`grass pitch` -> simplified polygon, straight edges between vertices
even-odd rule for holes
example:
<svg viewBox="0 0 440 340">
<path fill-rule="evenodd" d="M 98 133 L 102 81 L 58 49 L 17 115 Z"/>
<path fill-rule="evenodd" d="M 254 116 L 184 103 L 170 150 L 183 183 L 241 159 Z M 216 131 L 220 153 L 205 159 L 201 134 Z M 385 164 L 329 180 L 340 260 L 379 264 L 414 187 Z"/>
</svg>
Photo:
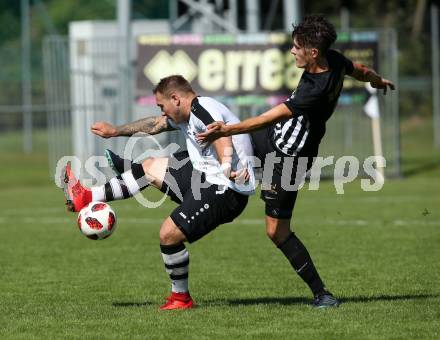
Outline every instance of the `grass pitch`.
<svg viewBox="0 0 440 340">
<path fill-rule="evenodd" d="M 76 226 L 76 214 L 66 214 L 63 204 L 63 194 L 47 177 L 46 159 L 37 154 L 31 157 L 3 152 L 0 182 L 0 338 L 149 338 L 180 339 L 184 338 L 339 339 L 439 338 L 438 321 L 440 317 L 440 162 L 434 158 L 439 151 L 421 146 L 428 127 L 418 126 L 411 130 L 403 145 L 405 179 L 388 180 L 380 192 L 362 192 L 359 180 L 345 186 L 345 195 L 337 195 L 331 181 L 322 182 L 319 191 L 301 190 L 295 210 L 294 229 L 308 248 L 327 286 L 344 303 L 337 309 L 315 310 L 308 306 L 311 296 L 305 284 L 294 274 L 287 261 L 265 236 L 263 203 L 254 196 L 243 215 L 233 223 L 223 226 L 190 247 L 190 290 L 198 306 L 194 310 L 163 312 L 157 309 L 169 291 L 169 282 L 160 256 L 158 234 L 160 223 L 173 210 L 174 204 L 169 202 L 156 209 L 145 209 L 133 200 L 111 203 L 118 215 L 118 226 L 114 235 L 105 241 L 90 241 L 80 234 Z M 159 197 L 151 192 L 150 197 Z"/>
</svg>

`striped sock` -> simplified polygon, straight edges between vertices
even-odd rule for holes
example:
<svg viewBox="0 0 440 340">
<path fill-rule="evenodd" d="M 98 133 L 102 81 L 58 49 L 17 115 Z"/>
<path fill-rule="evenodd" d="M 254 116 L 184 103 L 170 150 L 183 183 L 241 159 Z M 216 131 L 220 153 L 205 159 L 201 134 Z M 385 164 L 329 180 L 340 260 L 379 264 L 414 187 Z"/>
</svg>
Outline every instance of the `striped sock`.
<svg viewBox="0 0 440 340">
<path fill-rule="evenodd" d="M 172 292 L 181 293 L 188 292 L 188 281 L 189 259 L 189 253 L 183 243 L 175 245 L 160 245 L 162 255 L 166 270 L 167 274 L 168 273 L 172 283 Z"/>
<path fill-rule="evenodd" d="M 125 199 L 135 195 L 149 185 L 149 180 L 145 177 L 145 173 L 141 164 L 133 163 L 131 169 L 123 173 L 119 176 L 113 178 L 108 182 L 103 185 L 90 188 L 92 191 L 92 200 L 95 201 L 109 202 L 109 201 Z"/>
</svg>

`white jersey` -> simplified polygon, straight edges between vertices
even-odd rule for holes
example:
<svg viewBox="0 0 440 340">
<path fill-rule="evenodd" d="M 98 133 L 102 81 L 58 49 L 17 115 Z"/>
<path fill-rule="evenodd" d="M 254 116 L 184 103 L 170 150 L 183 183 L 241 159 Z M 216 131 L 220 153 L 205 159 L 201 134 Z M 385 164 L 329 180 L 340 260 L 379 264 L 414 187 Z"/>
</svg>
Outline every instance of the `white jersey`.
<svg viewBox="0 0 440 340">
<path fill-rule="evenodd" d="M 233 152 L 232 159 L 232 170 L 238 170 L 246 167 L 250 177 L 249 181 L 239 185 L 225 176 L 218 159 L 214 146 L 211 144 L 199 143 L 196 138 L 198 133 L 206 131 L 209 124 L 215 121 L 222 121 L 228 124 L 234 124 L 240 121 L 227 107 L 214 99 L 209 97 L 196 97 L 191 104 L 191 111 L 189 121 L 184 123 L 176 124 L 170 119 L 168 121 L 171 126 L 181 131 L 185 136 L 188 153 L 194 169 L 199 171 L 205 173 L 206 181 L 212 184 L 225 185 L 233 190 L 246 195 L 250 195 L 254 194 L 255 188 L 255 178 L 253 170 L 253 150 L 249 134 L 232 135 Z"/>
</svg>

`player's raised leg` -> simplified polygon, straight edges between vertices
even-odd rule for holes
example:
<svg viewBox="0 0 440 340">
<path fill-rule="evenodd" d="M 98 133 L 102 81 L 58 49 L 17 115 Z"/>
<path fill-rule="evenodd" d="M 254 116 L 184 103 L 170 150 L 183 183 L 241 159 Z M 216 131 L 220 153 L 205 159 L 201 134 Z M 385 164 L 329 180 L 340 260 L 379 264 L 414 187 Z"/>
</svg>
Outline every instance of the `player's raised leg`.
<svg viewBox="0 0 440 340">
<path fill-rule="evenodd" d="M 306 248 L 294 232 L 291 231 L 290 227 L 291 219 L 280 219 L 269 216 L 266 216 L 266 227 L 267 235 L 282 252 L 289 261 L 296 272 L 310 288 L 314 296 L 312 304 L 316 308 L 334 307 L 339 305 L 339 302 L 325 287 Z"/>
<path fill-rule="evenodd" d="M 189 253 L 184 244 L 186 237 L 169 216 L 163 223 L 160 230 L 160 247 L 165 267 L 171 281 L 171 293 L 167 298 L 166 303 L 159 308 L 163 310 L 182 309 L 193 308 L 193 301 L 189 293 L 188 282 Z"/>
<path fill-rule="evenodd" d="M 104 155 L 106 158 L 111 169 L 118 175 L 120 175 L 125 172 L 125 171 L 130 169 L 133 163 L 131 160 L 125 159 L 116 154 L 110 150 L 105 148 Z"/>
<path fill-rule="evenodd" d="M 63 180 L 64 190 L 69 211 L 80 211 L 86 205 L 92 201 L 98 201 L 107 202 L 115 200 L 126 199 L 133 196 L 150 185 L 161 188 L 165 175 L 168 164 L 168 158 L 148 158 L 142 164 L 132 163 L 131 168 L 120 175 L 111 179 L 103 185 L 89 188 L 83 186 L 80 182 L 74 175 L 71 169 L 70 162 L 66 167 Z"/>
</svg>

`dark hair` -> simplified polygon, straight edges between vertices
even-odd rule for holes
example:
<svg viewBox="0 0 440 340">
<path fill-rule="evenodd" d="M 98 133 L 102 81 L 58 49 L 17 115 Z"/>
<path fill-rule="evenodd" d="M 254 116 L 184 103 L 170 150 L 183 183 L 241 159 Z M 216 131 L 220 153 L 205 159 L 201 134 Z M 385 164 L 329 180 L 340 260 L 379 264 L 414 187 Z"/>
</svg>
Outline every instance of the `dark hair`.
<svg viewBox="0 0 440 340">
<path fill-rule="evenodd" d="M 194 92 L 190 84 L 183 76 L 179 75 L 171 75 L 160 80 L 153 90 L 154 95 L 158 92 L 166 96 L 170 96 L 172 91 L 178 91 L 186 93 L 194 93 Z"/>
<path fill-rule="evenodd" d="M 297 25 L 293 25 L 292 38 L 296 39 L 297 43 L 302 47 L 311 48 L 317 48 L 323 55 L 336 40 L 337 36 L 334 26 L 321 15 L 311 15 L 305 17 L 302 22 Z"/>
</svg>

